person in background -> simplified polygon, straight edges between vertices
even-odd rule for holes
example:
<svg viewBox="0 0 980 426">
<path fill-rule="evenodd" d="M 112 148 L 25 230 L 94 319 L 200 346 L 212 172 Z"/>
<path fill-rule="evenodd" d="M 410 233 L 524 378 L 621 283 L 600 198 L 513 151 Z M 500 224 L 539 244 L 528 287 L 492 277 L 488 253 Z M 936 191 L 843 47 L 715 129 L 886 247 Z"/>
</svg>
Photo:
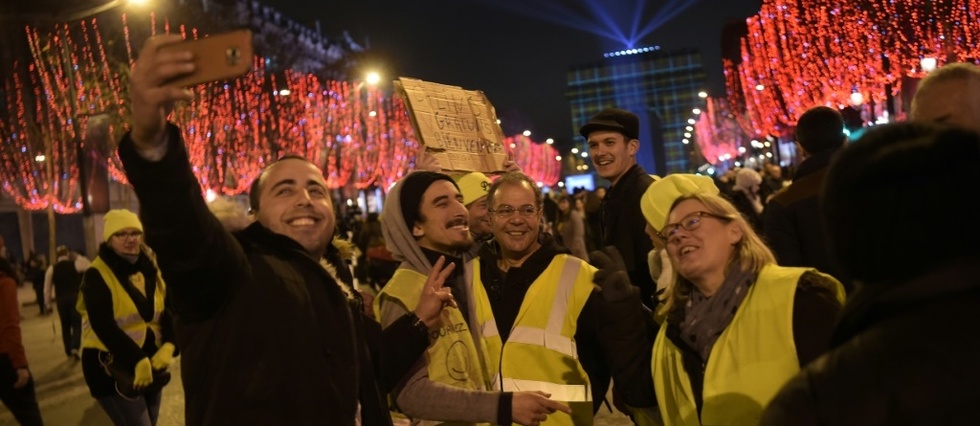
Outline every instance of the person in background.
<svg viewBox="0 0 980 426">
<path fill-rule="evenodd" d="M 12 265 L 4 258 L 0 257 L 0 399 L 13 414 L 15 419 L 23 426 L 42 426 L 43 422 L 36 396 L 35 383 L 28 367 L 28 363 L 21 338 L 19 302 L 17 295 L 18 283 Z"/>
<path fill-rule="evenodd" d="M 113 363 L 132 373 L 133 387 L 137 389 L 148 386 L 154 381 L 154 370 L 166 370 L 173 361 L 176 349 L 172 321 L 167 308 L 166 285 L 151 253 L 143 243 L 143 226 L 136 214 L 128 210 L 118 209 L 108 211 L 104 217 L 103 242 L 100 246 L 98 255 L 84 274 L 77 306 L 82 319 L 82 370 L 90 392 L 115 425 L 153 425 L 157 423 L 162 396 L 162 387 L 131 397 L 118 392 L 117 378 L 110 374 L 108 364 Z"/>
<path fill-rule="evenodd" d="M 76 308 L 77 301 L 84 272 L 90 267 L 91 263 L 85 256 L 72 252 L 65 246 L 59 246 L 56 250 L 57 258 L 56 263 L 48 268 L 45 275 L 45 296 L 48 306 L 52 306 L 53 298 L 57 297 L 57 305 L 61 326 L 63 343 L 66 356 L 76 361 L 80 359 L 79 353 L 81 345 L 82 324 L 81 317 Z"/>
<path fill-rule="evenodd" d="M 971 130 L 980 133 L 980 67 L 974 64 L 964 62 L 947 64 L 929 73 L 919 84 L 911 103 L 910 120 L 918 122 L 931 122 L 955 126 Z"/>
<path fill-rule="evenodd" d="M 46 301 L 44 293 L 44 283 L 45 273 L 47 266 L 47 260 L 45 255 L 31 253 L 28 259 L 25 274 L 27 280 L 31 282 L 35 293 L 40 315 L 46 315 L 50 313 Z"/>
<path fill-rule="evenodd" d="M 831 255 L 825 227 L 820 215 L 819 198 L 831 160 L 844 148 L 847 139 L 843 132 L 844 124 L 842 115 L 835 109 L 819 105 L 804 112 L 797 121 L 796 134 L 797 144 L 803 159 L 797 170 L 794 182 L 789 186 L 772 197 L 764 213 L 764 234 L 779 264 L 783 266 L 813 267 L 838 279 L 848 291 L 852 290 L 851 282 Z"/>
<path fill-rule="evenodd" d="M 208 208 L 228 231 L 233 232 L 241 230 L 247 227 L 254 219 L 249 217 L 247 209 L 241 204 L 230 198 L 224 197 L 219 197 L 208 203 Z"/>
<path fill-rule="evenodd" d="M 467 261 L 476 255 L 483 243 L 492 238 L 489 215 L 487 208 L 487 194 L 492 182 L 486 175 L 480 172 L 471 172 L 466 174 L 453 177 L 463 198 L 463 203 L 468 212 L 469 230 L 473 238 L 473 245 L 467 254 Z"/>
<path fill-rule="evenodd" d="M 762 215 L 765 207 L 760 192 L 760 185 L 762 181 L 762 177 L 756 170 L 747 167 L 741 169 L 736 173 L 735 180 L 735 184 L 732 189 L 730 196 L 732 203 L 756 232 L 762 232 Z"/>
<path fill-rule="evenodd" d="M 654 183 L 647 191 L 658 212 L 668 212 L 666 217 L 655 216 L 651 227 L 660 231 L 655 236 L 665 241 L 676 278 L 660 311 L 666 318 L 653 342 L 652 361 L 620 354 L 630 365 L 612 365 L 616 384 L 640 381 L 643 385 L 631 384 L 632 388 L 648 390 L 627 395 L 624 400 L 641 419 L 656 418 L 655 409 L 666 425 L 757 424 L 763 408 L 789 379 L 828 348 L 831 332 L 844 297 L 843 288 L 835 279 L 812 269 L 779 267 L 769 249 L 733 205 L 724 198 L 685 179 L 668 176 Z M 628 352 L 644 354 L 652 348 L 638 345 Z"/>
<path fill-rule="evenodd" d="M 760 195 L 763 200 L 763 204 L 767 205 L 772 197 L 784 187 L 785 180 L 783 176 L 782 168 L 778 164 L 772 163 L 765 163 L 763 168 L 762 179 L 763 177 L 762 183 L 760 186 Z"/>
<path fill-rule="evenodd" d="M 640 197 L 654 180 L 636 161 L 636 154 L 639 149 L 639 118 L 631 112 L 615 108 L 606 108 L 598 113 L 579 129 L 579 133 L 588 140 L 589 154 L 597 174 L 612 183 L 601 203 L 602 235 L 601 246 L 615 246 L 622 255 L 631 283 L 640 289 L 643 303 L 652 309 L 656 306 L 654 296 L 656 285 L 650 276 L 646 254 L 654 247 L 648 238 L 636 238 L 638 230 L 645 228 L 645 224 L 639 205 Z"/>
<path fill-rule="evenodd" d="M 980 207 L 980 178 L 975 168 L 980 160 L 980 136 L 972 131 L 920 123 L 899 123 L 876 127 L 841 152 L 828 171 L 822 195 L 822 209 L 831 249 L 856 284 L 834 332 L 831 350 L 790 381 L 771 402 L 762 419 L 762 425 L 963 425 L 976 423 L 976 385 L 980 380 L 980 340 L 968 336 L 980 326 L 980 224 L 974 219 Z"/>
<path fill-rule="evenodd" d="M 587 226 L 587 230 L 586 234 L 588 239 L 587 246 L 590 252 L 602 248 L 602 219 L 601 204 L 608 190 L 603 186 L 599 186 L 593 191 L 587 192 L 585 198 L 584 212 L 583 214 L 586 220 Z"/>
<path fill-rule="evenodd" d="M 588 262 L 588 254 L 585 242 L 585 227 L 583 218 L 578 209 L 573 206 L 573 203 L 579 204 L 582 201 L 578 198 L 573 198 L 565 194 L 561 194 L 557 199 L 559 212 L 558 219 L 556 226 L 556 232 L 560 239 L 562 245 L 570 250 L 573 255 Z"/>
<path fill-rule="evenodd" d="M 379 216 L 375 211 L 367 214 L 366 220 L 360 228 L 358 232 L 354 237 L 354 241 L 360 253 L 357 259 L 357 266 L 355 269 L 355 274 L 361 283 L 372 285 L 375 289 L 381 288 L 380 283 L 388 280 L 374 279 L 371 273 L 371 260 L 368 254 L 371 249 L 384 243 Z"/>
</svg>

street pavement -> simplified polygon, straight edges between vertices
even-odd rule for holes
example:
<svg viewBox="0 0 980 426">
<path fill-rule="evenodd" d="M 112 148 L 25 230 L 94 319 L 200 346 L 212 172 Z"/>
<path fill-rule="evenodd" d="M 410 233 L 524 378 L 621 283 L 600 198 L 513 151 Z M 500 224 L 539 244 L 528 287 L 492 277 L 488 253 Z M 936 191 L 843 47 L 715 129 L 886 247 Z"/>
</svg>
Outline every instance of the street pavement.
<svg viewBox="0 0 980 426">
<path fill-rule="evenodd" d="M 40 315 L 33 289 L 28 284 L 18 289 L 18 297 L 21 303 L 21 331 L 30 369 L 34 379 L 42 416 L 47 426 L 111 426 L 112 423 L 89 393 L 82 374 L 81 363 L 65 356 L 61 337 L 60 322 L 56 311 L 46 316 Z M 173 379 L 164 389 L 158 426 L 184 426 L 184 403 L 179 358 L 171 367 Z M 9 410 L 0 403 L 0 426 L 17 424 Z"/>
<path fill-rule="evenodd" d="M 81 363 L 65 356 L 61 336 L 60 323 L 57 312 L 44 316 L 40 315 L 33 289 L 29 286 L 23 286 L 17 291 L 21 305 L 21 331 L 30 369 L 36 383 L 36 390 L 43 419 L 48 426 L 111 426 L 112 423 L 89 393 L 82 374 Z M 172 381 L 164 389 L 158 426 L 184 426 L 184 397 L 180 372 L 179 356 L 171 367 Z M 616 411 L 610 412 L 604 405 L 596 417 L 595 426 L 626 426 L 632 424 L 625 415 Z M 17 424 L 9 410 L 0 403 L 0 426 Z"/>
</svg>

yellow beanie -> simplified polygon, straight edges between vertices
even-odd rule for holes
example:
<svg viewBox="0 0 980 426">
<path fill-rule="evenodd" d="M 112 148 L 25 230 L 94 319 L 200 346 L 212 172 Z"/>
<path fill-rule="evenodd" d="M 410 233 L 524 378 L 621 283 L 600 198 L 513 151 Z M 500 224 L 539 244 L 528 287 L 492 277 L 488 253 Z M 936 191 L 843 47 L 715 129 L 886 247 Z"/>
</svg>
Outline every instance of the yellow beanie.
<svg viewBox="0 0 980 426">
<path fill-rule="evenodd" d="M 485 196 L 489 193 L 489 189 L 492 183 L 486 175 L 480 172 L 473 172 L 458 176 L 453 177 L 463 197 L 463 204 L 468 206 L 480 198 Z"/>
<path fill-rule="evenodd" d="M 137 229 L 142 233 L 143 227 L 137 215 L 129 210 L 123 209 L 113 209 L 104 215 L 104 228 L 103 233 L 104 241 L 108 241 L 112 235 L 124 229 L 131 228 Z"/>
<path fill-rule="evenodd" d="M 640 201 L 641 210 L 648 223 L 655 229 L 659 231 L 666 225 L 668 214 L 675 200 L 682 196 L 698 193 L 706 193 L 716 195 L 720 192 L 711 177 L 692 174 L 670 174 L 663 178 L 655 181 L 647 188 Z"/>
</svg>

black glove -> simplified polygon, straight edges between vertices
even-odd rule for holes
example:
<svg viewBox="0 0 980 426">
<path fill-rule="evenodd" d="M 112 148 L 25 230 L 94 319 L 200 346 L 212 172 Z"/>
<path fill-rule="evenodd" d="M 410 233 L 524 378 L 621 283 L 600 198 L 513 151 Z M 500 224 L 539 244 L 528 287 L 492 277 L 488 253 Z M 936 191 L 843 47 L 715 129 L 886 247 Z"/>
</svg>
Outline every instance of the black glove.
<svg viewBox="0 0 980 426">
<path fill-rule="evenodd" d="M 626 271 L 625 264 L 618 250 L 613 246 L 607 246 L 600 251 L 594 251 L 590 253 L 591 264 L 599 269 L 594 276 L 593 282 L 597 285 L 597 289 L 607 302 L 616 302 L 637 297 L 639 293 L 638 288 L 632 285 Z"/>
</svg>

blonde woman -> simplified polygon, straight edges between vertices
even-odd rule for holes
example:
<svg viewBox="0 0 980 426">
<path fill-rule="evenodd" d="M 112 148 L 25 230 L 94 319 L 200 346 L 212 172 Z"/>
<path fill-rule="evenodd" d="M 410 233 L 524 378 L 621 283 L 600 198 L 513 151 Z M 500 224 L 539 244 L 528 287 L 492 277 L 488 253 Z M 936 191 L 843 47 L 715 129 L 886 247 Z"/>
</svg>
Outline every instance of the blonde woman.
<svg viewBox="0 0 980 426">
<path fill-rule="evenodd" d="M 812 269 L 778 267 L 769 249 L 733 205 L 694 175 L 671 175 L 649 186 L 641 203 L 649 225 L 648 233 L 664 242 L 673 269 L 674 281 L 658 311 L 666 317 L 653 342 L 650 358 L 620 356 L 632 361 L 611 366 L 617 386 L 623 384 L 633 391 L 625 395 L 625 402 L 633 408 L 639 424 L 653 424 L 652 418 L 660 417 L 666 425 L 724 424 L 728 425 L 757 424 L 763 408 L 785 382 L 827 348 L 835 317 L 843 300 L 843 289 L 835 279 Z M 633 349 L 637 355 L 651 350 L 641 338 Z"/>
</svg>

